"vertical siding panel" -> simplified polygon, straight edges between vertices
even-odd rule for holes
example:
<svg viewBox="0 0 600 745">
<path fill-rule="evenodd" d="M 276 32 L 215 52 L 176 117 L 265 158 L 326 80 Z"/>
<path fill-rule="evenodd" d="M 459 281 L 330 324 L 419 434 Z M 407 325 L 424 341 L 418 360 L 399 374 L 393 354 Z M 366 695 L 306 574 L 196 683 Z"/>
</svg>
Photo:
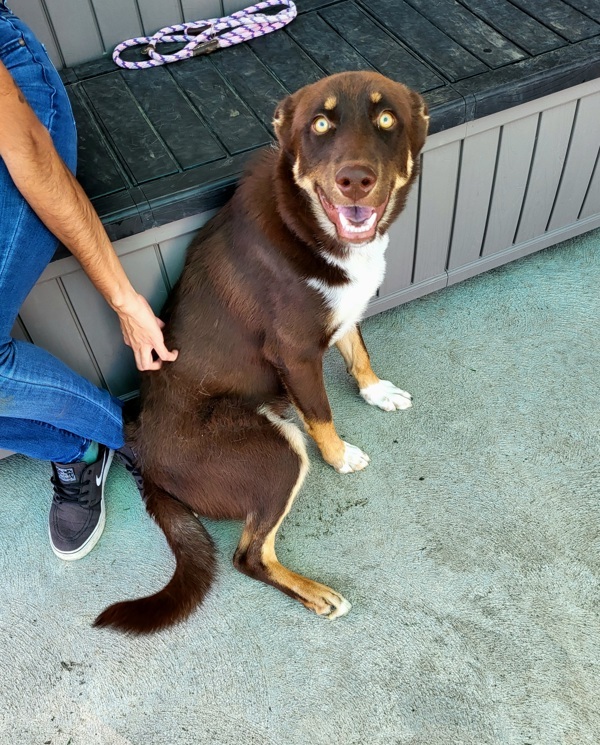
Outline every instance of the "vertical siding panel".
<svg viewBox="0 0 600 745">
<path fill-rule="evenodd" d="M 195 231 L 159 243 L 159 250 L 165 269 L 170 288 L 174 286 L 178 279 L 184 266 L 186 251 L 195 234 Z"/>
<path fill-rule="evenodd" d="M 223 15 L 223 9 L 221 0 L 182 0 L 182 5 L 184 13 L 184 20 L 188 22 L 192 22 L 205 19 L 216 18 Z"/>
<path fill-rule="evenodd" d="M 495 181 L 489 213 L 488 223 L 482 256 L 487 256 L 507 248 L 512 245 L 520 214 L 532 156 L 537 128 L 538 115 L 536 114 L 507 124 L 503 127 Z"/>
<path fill-rule="evenodd" d="M 588 192 L 579 217 L 583 219 L 596 215 L 600 215 L 600 152 L 596 155 L 595 168 L 590 184 Z"/>
<path fill-rule="evenodd" d="M 30 342 L 31 339 L 26 329 L 20 316 L 16 320 L 11 332 L 11 337 L 17 340 Z"/>
<path fill-rule="evenodd" d="M 600 92 L 580 100 L 577 112 L 577 118 L 559 190 L 548 228 L 552 230 L 574 223 L 577 219 L 583 203 L 594 166 L 594 158 L 589 156 L 600 149 Z"/>
<path fill-rule="evenodd" d="M 124 346 L 117 316 L 103 300 L 83 271 L 69 274 L 63 278 L 63 283 L 80 322 L 93 350 L 108 388 L 115 395 L 124 394 L 137 388 L 132 352 Z"/>
<path fill-rule="evenodd" d="M 572 101 L 541 113 L 541 119 L 531 173 L 523 210 L 517 232 L 515 243 L 521 243 L 541 235 L 545 232 L 556 195 L 562 172 L 571 135 L 576 107 L 576 102 Z"/>
<path fill-rule="evenodd" d="M 20 311 L 20 315 L 32 341 L 63 361 L 74 370 L 99 386 L 103 384 L 97 368 L 63 293 L 58 279 L 38 283 L 31 291 Z"/>
<path fill-rule="evenodd" d="M 84 272 L 80 271 L 64 276 L 63 281 L 69 297 L 98 361 L 99 366 L 109 389 L 115 395 L 121 395 L 132 392 L 138 387 L 138 378 L 132 353 L 123 343 L 118 318 L 95 290 Z M 147 298 L 155 312 L 159 312 L 167 296 L 167 291 L 154 245 L 121 256 L 121 262 L 137 291 Z"/>
<path fill-rule="evenodd" d="M 181 8 L 178 0 L 143 0 L 143 2 L 139 2 L 139 7 L 145 35 L 152 35 L 159 29 L 165 26 L 176 25 L 183 21 L 181 14 Z"/>
<path fill-rule="evenodd" d="M 211 217 L 217 213 L 218 209 L 212 209 L 198 215 L 200 221 L 195 229 L 161 242 L 158 246 L 159 255 L 163 264 L 170 290 L 174 286 L 180 275 L 184 265 L 186 252 L 188 247 L 195 236 L 200 229 Z"/>
<path fill-rule="evenodd" d="M 79 0 L 45 0 L 48 13 L 67 66 L 78 64 L 102 55 L 104 51 L 99 31 L 93 11 L 88 2 L 83 3 Z"/>
<path fill-rule="evenodd" d="M 185 261 L 185 256 L 189 245 L 202 226 L 206 224 L 210 219 L 218 210 L 215 209 L 204 212 L 199 215 L 201 221 L 195 229 L 161 242 L 158 246 L 159 255 L 164 267 L 170 290 L 178 280 Z"/>
<path fill-rule="evenodd" d="M 158 257 L 158 247 L 153 245 L 143 249 L 126 254 L 120 257 L 121 262 L 135 289 L 146 298 L 156 313 L 160 311 L 167 298 L 168 291 L 163 274 L 162 267 Z"/>
<path fill-rule="evenodd" d="M 479 259 L 481 251 L 487 219 L 499 144 L 500 128 L 469 136 L 464 140 L 456 210 L 449 263 L 449 269 L 454 269 Z"/>
<path fill-rule="evenodd" d="M 43 0 L 11 0 L 10 4 L 12 11 L 32 29 L 39 40 L 44 44 L 53 63 L 59 69 L 64 66 L 64 61 L 62 53 L 60 49 L 57 45 L 53 30 L 45 11 Z"/>
<path fill-rule="evenodd" d="M 143 35 L 143 31 L 135 0 L 92 0 L 99 27 L 105 51 L 111 52 L 117 44 L 123 40 Z"/>
<path fill-rule="evenodd" d="M 418 235 L 414 275 L 414 283 L 418 283 L 445 273 L 454 211 L 456 189 L 460 155 L 460 142 L 457 141 L 424 153 L 421 177 L 421 199 L 418 229 Z"/>
<path fill-rule="evenodd" d="M 223 5 L 224 13 L 227 15 L 245 8 L 252 4 L 252 3 L 242 0 L 223 0 Z M 283 7 L 278 9 L 279 11 L 284 9 Z"/>
<path fill-rule="evenodd" d="M 419 182 L 416 181 L 413 186 L 408 196 L 405 208 L 398 218 L 392 225 L 389 231 L 390 240 L 387 252 L 387 264 L 386 275 L 379 292 L 379 297 L 383 298 L 411 285 L 415 250 L 415 244 L 417 227 Z"/>
</svg>

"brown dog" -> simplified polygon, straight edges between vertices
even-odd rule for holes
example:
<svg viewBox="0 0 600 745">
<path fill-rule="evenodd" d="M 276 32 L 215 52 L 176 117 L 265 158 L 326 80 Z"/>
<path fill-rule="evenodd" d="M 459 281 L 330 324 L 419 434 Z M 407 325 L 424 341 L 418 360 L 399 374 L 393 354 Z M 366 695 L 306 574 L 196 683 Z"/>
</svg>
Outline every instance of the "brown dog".
<svg viewBox="0 0 600 745">
<path fill-rule="evenodd" d="M 352 72 L 328 77 L 289 96 L 276 108 L 274 124 L 280 147 L 264 151 L 247 172 L 230 202 L 202 229 L 188 250 L 184 271 L 165 308 L 167 346 L 179 350 L 178 360 L 143 376 L 140 416 L 131 434 L 131 443 L 140 458 L 147 509 L 162 529 L 178 562 L 174 575 L 166 588 L 151 597 L 114 604 L 100 615 L 95 623 L 135 633 L 153 632 L 183 619 L 202 601 L 212 581 L 215 561 L 212 540 L 194 513 L 211 518 L 241 519 L 246 522 L 233 562 L 241 572 L 275 586 L 319 615 L 335 618 L 348 612 L 350 604 L 334 590 L 288 570 L 277 561 L 274 545 L 276 533 L 303 482 L 309 465 L 304 440 L 299 428 L 285 416 L 292 403 L 326 461 L 342 474 L 365 468 L 369 459 L 360 449 L 342 441 L 335 430 L 323 380 L 323 353 L 335 342 L 365 401 L 388 411 L 410 407 L 411 396 L 375 375 L 357 323 L 384 276 L 388 227 L 403 208 L 409 188 L 417 176 L 419 154 L 426 138 L 428 119 L 425 103 L 418 94 L 376 73 Z"/>
</svg>

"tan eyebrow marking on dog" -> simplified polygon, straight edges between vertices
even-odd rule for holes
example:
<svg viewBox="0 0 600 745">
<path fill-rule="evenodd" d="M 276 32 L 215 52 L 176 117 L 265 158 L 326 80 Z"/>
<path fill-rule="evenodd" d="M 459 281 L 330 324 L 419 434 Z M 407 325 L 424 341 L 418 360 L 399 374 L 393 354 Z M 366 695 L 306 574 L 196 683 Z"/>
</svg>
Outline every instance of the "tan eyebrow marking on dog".
<svg viewBox="0 0 600 745">
<path fill-rule="evenodd" d="M 324 107 L 326 110 L 330 110 L 334 109 L 337 104 L 337 99 L 335 96 L 331 95 L 325 100 Z"/>
<path fill-rule="evenodd" d="M 381 92 L 376 91 L 372 92 L 370 97 L 372 102 L 376 104 L 377 103 L 381 100 L 382 96 Z"/>
</svg>

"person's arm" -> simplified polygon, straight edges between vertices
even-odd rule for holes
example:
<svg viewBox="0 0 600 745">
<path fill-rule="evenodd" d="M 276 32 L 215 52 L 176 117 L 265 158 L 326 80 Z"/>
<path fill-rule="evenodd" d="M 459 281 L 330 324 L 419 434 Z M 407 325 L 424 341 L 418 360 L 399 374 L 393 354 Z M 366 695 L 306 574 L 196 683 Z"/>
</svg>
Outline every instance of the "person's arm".
<svg viewBox="0 0 600 745">
<path fill-rule="evenodd" d="M 163 361 L 173 361 L 178 356 L 176 351 L 169 352 L 164 344 L 161 320 L 157 319 L 146 300 L 135 291 L 126 275 L 98 216 L 82 188 L 57 153 L 49 133 L 39 120 L 4 65 L 0 61 L 0 154 L 17 188 L 44 224 L 75 256 L 90 279 L 119 317 L 125 343 L 132 347 L 139 370 L 158 369 Z M 153 361 L 153 349 L 160 358 Z"/>
</svg>

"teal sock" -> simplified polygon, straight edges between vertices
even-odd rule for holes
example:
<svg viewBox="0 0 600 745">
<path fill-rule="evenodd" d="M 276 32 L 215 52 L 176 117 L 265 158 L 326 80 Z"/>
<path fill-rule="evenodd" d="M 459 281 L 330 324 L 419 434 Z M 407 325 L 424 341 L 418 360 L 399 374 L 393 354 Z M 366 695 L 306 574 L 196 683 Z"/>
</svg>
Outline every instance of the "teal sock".
<svg viewBox="0 0 600 745">
<path fill-rule="evenodd" d="M 85 452 L 82 459 L 85 463 L 89 465 L 97 461 L 99 452 L 99 446 L 97 442 L 92 441 Z"/>
</svg>

